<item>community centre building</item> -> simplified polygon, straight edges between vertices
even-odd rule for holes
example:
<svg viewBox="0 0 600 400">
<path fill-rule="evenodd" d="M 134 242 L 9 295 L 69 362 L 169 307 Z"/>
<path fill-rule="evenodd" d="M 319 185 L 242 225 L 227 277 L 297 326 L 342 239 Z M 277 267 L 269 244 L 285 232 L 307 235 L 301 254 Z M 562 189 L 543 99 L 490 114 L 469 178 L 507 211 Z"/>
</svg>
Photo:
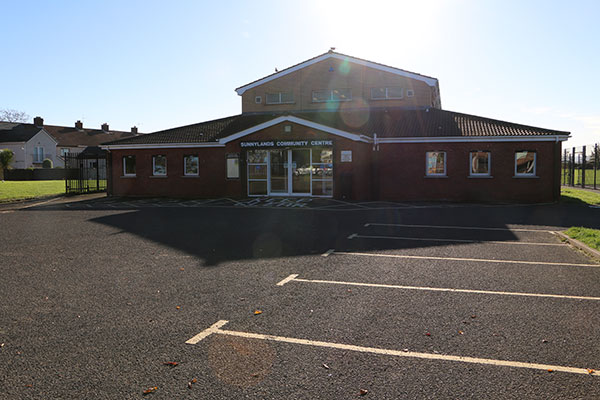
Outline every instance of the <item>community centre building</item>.
<svg viewBox="0 0 600 400">
<path fill-rule="evenodd" d="M 569 133 L 501 121 L 442 109 L 438 79 L 331 51 L 235 89 L 242 101 L 242 114 L 109 142 L 102 145 L 110 154 L 109 194 L 120 196 L 159 196 L 205 198 L 215 197 L 290 196 L 327 197 L 337 199 L 398 201 L 431 200 L 511 202 L 549 202 L 558 200 L 560 193 L 561 142 L 567 140 Z"/>
</svg>

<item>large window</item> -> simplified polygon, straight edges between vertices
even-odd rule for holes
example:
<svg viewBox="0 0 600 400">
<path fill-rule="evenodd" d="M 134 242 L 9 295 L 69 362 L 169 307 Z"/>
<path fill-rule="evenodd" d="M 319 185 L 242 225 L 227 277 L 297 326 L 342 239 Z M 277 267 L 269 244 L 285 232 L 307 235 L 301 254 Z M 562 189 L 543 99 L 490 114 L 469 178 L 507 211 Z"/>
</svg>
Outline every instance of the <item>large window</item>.
<svg viewBox="0 0 600 400">
<path fill-rule="evenodd" d="M 517 151 L 515 154 L 515 176 L 527 177 L 528 176 L 536 176 L 536 152 L 532 151 Z"/>
<path fill-rule="evenodd" d="M 127 156 L 123 156 L 123 175 L 126 176 L 135 176 L 136 174 L 136 160 L 135 156 L 131 155 Z"/>
<path fill-rule="evenodd" d="M 294 102 L 293 93 L 294 92 L 279 92 L 277 93 L 267 93 L 266 96 L 266 104 L 279 104 L 292 103 Z"/>
<path fill-rule="evenodd" d="M 228 154 L 227 156 L 226 163 L 226 167 L 227 179 L 239 179 L 240 175 L 239 160 L 239 155 L 237 154 Z"/>
<path fill-rule="evenodd" d="M 197 155 L 186 155 L 188 156 L 184 156 L 184 175 L 187 176 L 198 176 L 199 174 L 199 159 Z"/>
<path fill-rule="evenodd" d="M 340 89 L 316 90 L 312 92 L 312 101 L 315 102 L 340 101 L 348 101 L 352 100 L 352 90 L 349 88 L 344 88 Z"/>
<path fill-rule="evenodd" d="M 326 149 L 312 148 L 312 194 L 315 196 L 332 196 L 333 192 L 333 152 L 331 148 Z"/>
<path fill-rule="evenodd" d="M 153 156 L 153 175 L 156 176 L 166 176 L 167 174 L 167 157 L 164 155 L 155 155 L 157 156 Z"/>
<path fill-rule="evenodd" d="M 446 152 L 435 151 L 437 152 L 426 152 L 426 176 L 446 176 Z"/>
<path fill-rule="evenodd" d="M 268 150 L 255 150 L 253 151 L 248 151 L 247 156 L 248 180 L 248 195 L 267 195 L 268 163 Z"/>
<path fill-rule="evenodd" d="M 44 157 L 44 151 L 43 147 L 36 146 L 35 148 L 34 146 L 34 162 L 39 163 L 40 163 L 43 161 Z"/>
<path fill-rule="evenodd" d="M 382 87 L 378 88 L 371 88 L 371 99 L 375 100 L 398 99 L 403 99 L 403 88 L 399 87 Z"/>
<path fill-rule="evenodd" d="M 479 151 L 475 152 L 470 152 L 470 176 L 490 176 L 490 152 L 484 151 Z"/>
</svg>

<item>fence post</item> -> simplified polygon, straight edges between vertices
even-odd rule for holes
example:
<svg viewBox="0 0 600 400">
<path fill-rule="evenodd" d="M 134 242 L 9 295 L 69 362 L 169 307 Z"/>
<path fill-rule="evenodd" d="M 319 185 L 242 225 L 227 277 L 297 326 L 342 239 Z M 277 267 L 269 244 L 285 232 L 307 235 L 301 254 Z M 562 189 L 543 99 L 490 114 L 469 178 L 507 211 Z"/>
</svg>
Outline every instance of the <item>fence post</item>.
<svg viewBox="0 0 600 400">
<path fill-rule="evenodd" d="M 570 186 L 574 187 L 575 185 L 575 147 L 572 148 L 571 159 L 571 166 L 570 171 L 571 173 Z"/>
<path fill-rule="evenodd" d="M 599 156 L 598 153 L 599 147 L 598 149 L 598 144 L 595 144 L 594 147 L 594 181 L 593 188 L 596 189 L 597 175 L 598 160 Z"/>
<path fill-rule="evenodd" d="M 582 155 L 582 162 L 581 171 L 582 175 L 581 186 L 583 188 L 585 188 L 585 182 L 586 162 L 586 146 L 583 146 Z"/>
<path fill-rule="evenodd" d="M 99 162 L 99 157 L 97 154 L 96 161 L 96 191 L 98 191 L 100 190 L 99 181 L 99 171 L 100 167 Z"/>
</svg>

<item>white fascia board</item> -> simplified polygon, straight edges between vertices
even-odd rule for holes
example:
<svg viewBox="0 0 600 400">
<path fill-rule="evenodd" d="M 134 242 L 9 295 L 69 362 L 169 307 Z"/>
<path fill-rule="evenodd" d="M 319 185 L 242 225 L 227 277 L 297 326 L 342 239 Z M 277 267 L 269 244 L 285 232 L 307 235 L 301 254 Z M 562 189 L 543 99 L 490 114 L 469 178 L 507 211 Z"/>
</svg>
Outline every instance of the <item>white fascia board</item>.
<svg viewBox="0 0 600 400">
<path fill-rule="evenodd" d="M 282 116 L 260 124 L 221 139 L 220 138 L 220 143 L 225 144 L 261 130 L 287 121 L 319 130 L 355 141 L 370 142 L 373 140 L 366 136 L 354 134 L 310 121 L 293 116 Z"/>
<path fill-rule="evenodd" d="M 336 53 L 328 53 L 277 73 L 236 89 L 237 94 L 241 95 L 246 91 L 252 88 L 294 72 L 329 58 L 335 58 L 340 60 L 344 60 L 371 68 L 391 73 L 424 82 L 432 87 L 436 87 L 438 84 L 438 79 L 427 77 L 399 69 L 363 60 L 354 58 L 350 56 L 341 55 Z"/>
<path fill-rule="evenodd" d="M 378 138 L 377 142 L 383 144 L 388 143 L 439 143 L 478 142 L 540 142 L 551 141 L 556 142 L 561 141 L 565 141 L 571 136 L 565 136 L 554 135 L 550 136 L 478 136 L 456 137 L 413 137 L 391 138 Z"/>
<path fill-rule="evenodd" d="M 106 150 L 134 149 L 155 149 L 178 148 L 201 148 L 220 147 L 224 147 L 224 145 L 217 142 L 210 142 L 206 143 L 181 143 L 159 144 L 134 144 L 112 145 L 101 145 L 100 148 Z"/>
</svg>

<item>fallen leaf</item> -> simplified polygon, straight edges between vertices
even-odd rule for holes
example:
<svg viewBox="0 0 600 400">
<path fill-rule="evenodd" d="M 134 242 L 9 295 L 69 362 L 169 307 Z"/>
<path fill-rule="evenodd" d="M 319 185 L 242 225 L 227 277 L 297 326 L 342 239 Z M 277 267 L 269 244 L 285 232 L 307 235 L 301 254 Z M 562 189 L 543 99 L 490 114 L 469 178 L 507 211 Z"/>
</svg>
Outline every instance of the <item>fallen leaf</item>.
<svg viewBox="0 0 600 400">
<path fill-rule="evenodd" d="M 548 343 L 548 340 L 544 339 L 543 338 L 542 343 Z"/>
<path fill-rule="evenodd" d="M 403 352 L 409 352 L 409 349 L 407 348 L 402 349 Z"/>
<path fill-rule="evenodd" d="M 171 361 L 169 362 L 163 362 L 163 366 L 164 365 L 172 367 L 176 367 L 178 364 L 178 362 Z"/>
<path fill-rule="evenodd" d="M 460 330 L 459 329 L 458 334 L 463 335 L 464 333 L 464 332 Z"/>
<path fill-rule="evenodd" d="M 476 318 L 476 315 L 471 315 L 472 320 L 473 319 Z"/>
<path fill-rule="evenodd" d="M 588 373 L 590 374 L 594 374 L 595 370 L 593 369 L 587 369 Z"/>
<path fill-rule="evenodd" d="M 431 334 L 429 332 L 425 332 L 426 337 L 427 336 L 431 336 Z"/>
<path fill-rule="evenodd" d="M 5 344 L 4 343 L 0 343 L 0 348 L 4 347 Z"/>
<path fill-rule="evenodd" d="M 330 368 L 327 364 L 323 363 L 325 364 L 322 364 L 322 367 L 326 369 L 330 369 Z"/>
<path fill-rule="evenodd" d="M 31 384 L 27 384 L 24 386 L 30 388 L 34 385 Z"/>
<path fill-rule="evenodd" d="M 178 309 L 182 308 L 180 306 L 176 306 L 176 309 L 180 310 Z"/>
<path fill-rule="evenodd" d="M 550 373 L 554 372 L 553 371 L 553 369 L 548 369 L 547 371 Z"/>
<path fill-rule="evenodd" d="M 197 379 L 196 378 L 192 379 L 192 380 L 188 382 L 188 388 L 191 389 L 193 384 L 197 382 Z"/>
<path fill-rule="evenodd" d="M 147 395 L 155 392 L 158 388 L 159 387 L 151 387 L 143 391 L 143 395 Z"/>
<path fill-rule="evenodd" d="M 368 392 L 368 390 L 364 389 L 360 389 L 359 394 L 361 396 L 363 396 L 367 394 Z"/>
<path fill-rule="evenodd" d="M 254 315 L 257 315 L 262 314 L 262 311 L 260 310 L 255 310 L 254 313 Z"/>
<path fill-rule="evenodd" d="M 180 271 L 184 271 L 185 270 L 183 266 L 182 268 L 181 266 Z"/>
</svg>

